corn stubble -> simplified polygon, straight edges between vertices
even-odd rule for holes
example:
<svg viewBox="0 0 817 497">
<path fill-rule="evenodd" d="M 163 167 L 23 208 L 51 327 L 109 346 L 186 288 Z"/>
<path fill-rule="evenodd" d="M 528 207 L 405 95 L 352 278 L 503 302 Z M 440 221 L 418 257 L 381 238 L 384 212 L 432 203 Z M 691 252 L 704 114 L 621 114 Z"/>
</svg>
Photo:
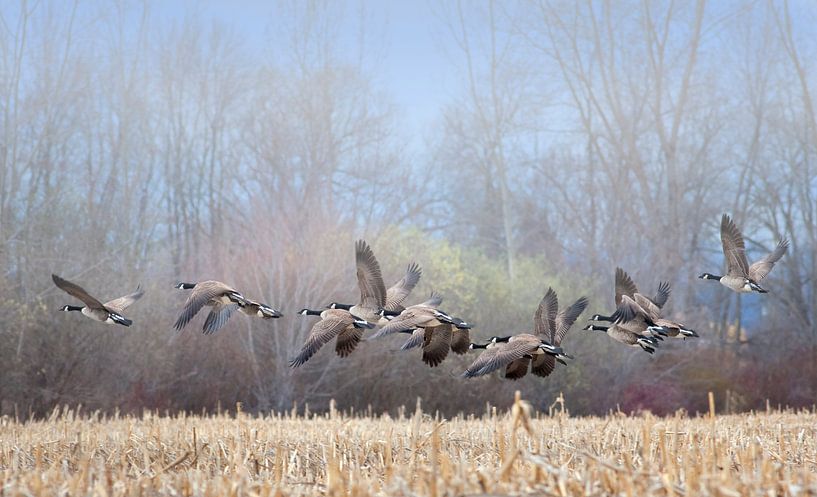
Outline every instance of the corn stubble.
<svg viewBox="0 0 817 497">
<path fill-rule="evenodd" d="M 291 413 L 261 417 L 246 414 L 166 417 L 149 414 L 138 417 L 81 416 L 71 411 L 56 412 L 47 420 L 19 424 L 6 417 L 0 423 L 0 466 L 3 495 L 232 495 L 236 496 L 323 495 L 589 495 L 661 496 L 680 495 L 814 495 L 817 490 L 817 415 L 813 412 L 773 411 L 740 415 L 692 417 L 681 414 L 666 418 L 612 414 L 606 417 L 572 418 L 562 409 L 538 416 L 518 394 L 514 406 L 504 415 L 493 410 L 481 417 L 462 417 L 446 420 L 423 413 L 419 406 L 414 414 L 387 417 L 350 416 L 332 409 L 329 414 L 304 416 Z"/>
</svg>

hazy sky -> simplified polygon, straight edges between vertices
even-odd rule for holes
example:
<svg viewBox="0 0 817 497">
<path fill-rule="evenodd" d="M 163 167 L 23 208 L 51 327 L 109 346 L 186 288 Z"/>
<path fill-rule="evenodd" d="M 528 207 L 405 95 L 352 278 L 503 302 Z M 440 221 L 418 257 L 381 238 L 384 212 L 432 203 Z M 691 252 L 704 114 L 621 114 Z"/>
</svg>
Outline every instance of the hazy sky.
<svg viewBox="0 0 817 497">
<path fill-rule="evenodd" d="M 399 106 L 400 122 L 408 127 L 404 134 L 417 144 L 437 117 L 443 104 L 451 93 L 456 71 L 451 64 L 452 41 L 432 4 L 421 1 L 385 0 L 361 2 L 350 1 L 344 3 L 347 14 L 338 28 L 344 34 L 342 43 L 353 45 L 357 27 L 356 16 L 361 4 L 373 23 L 371 37 L 378 40 L 384 39 L 384 45 L 372 46 L 368 56 L 373 58 L 375 82 Z M 211 19 L 233 29 L 248 47 L 257 45 L 263 48 L 275 36 L 270 31 L 277 14 L 277 2 L 268 0 L 182 0 L 175 2 L 157 3 L 153 5 L 154 12 L 165 21 L 180 21 L 194 15 L 208 26 Z M 352 52 L 358 47 L 349 46 L 347 51 Z"/>
</svg>

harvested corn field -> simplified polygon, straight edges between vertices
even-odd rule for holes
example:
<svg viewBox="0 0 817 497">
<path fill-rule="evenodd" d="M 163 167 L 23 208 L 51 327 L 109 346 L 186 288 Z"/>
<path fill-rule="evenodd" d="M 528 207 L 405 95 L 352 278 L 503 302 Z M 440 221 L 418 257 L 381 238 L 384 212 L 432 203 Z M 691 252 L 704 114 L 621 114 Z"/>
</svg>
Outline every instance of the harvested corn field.
<svg viewBox="0 0 817 497">
<path fill-rule="evenodd" d="M 536 414 L 521 400 L 508 412 L 442 420 L 419 409 L 412 414 L 390 417 L 352 416 L 334 411 L 321 415 L 288 414 L 261 416 L 250 415 L 106 417 L 76 415 L 72 412 L 56 413 L 48 420 L 19 423 L 5 417 L 0 428 L 0 466 L 3 495 L 468 495 L 813 495 L 817 490 L 817 416 L 812 412 L 773 411 L 755 414 L 692 417 L 681 414 L 665 418 L 617 415 L 574 418 L 563 412 Z"/>
</svg>

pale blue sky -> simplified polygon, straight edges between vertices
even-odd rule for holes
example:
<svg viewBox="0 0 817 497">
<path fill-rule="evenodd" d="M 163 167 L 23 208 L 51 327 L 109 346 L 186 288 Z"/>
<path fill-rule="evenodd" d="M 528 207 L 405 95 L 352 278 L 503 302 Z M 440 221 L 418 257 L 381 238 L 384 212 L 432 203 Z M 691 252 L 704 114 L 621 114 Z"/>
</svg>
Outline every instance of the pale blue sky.
<svg viewBox="0 0 817 497">
<path fill-rule="evenodd" d="M 457 69 L 451 65 L 453 42 L 433 4 L 425 1 L 409 2 L 401 0 L 350 2 L 343 3 L 346 15 L 338 24 L 343 43 L 354 45 L 357 27 L 356 17 L 361 5 L 366 11 L 366 15 L 372 22 L 370 37 L 378 41 L 377 45 L 365 48 L 376 84 L 398 107 L 405 135 L 414 145 L 418 145 L 439 116 L 441 110 L 457 85 Z M 186 17 L 194 16 L 208 25 L 212 19 L 233 30 L 247 47 L 262 46 L 274 36 L 269 32 L 278 14 L 278 3 L 270 0 L 178 0 L 170 2 L 152 4 L 152 11 L 163 21 L 181 21 Z M 358 47 L 350 46 L 348 50 L 353 53 Z"/>
</svg>

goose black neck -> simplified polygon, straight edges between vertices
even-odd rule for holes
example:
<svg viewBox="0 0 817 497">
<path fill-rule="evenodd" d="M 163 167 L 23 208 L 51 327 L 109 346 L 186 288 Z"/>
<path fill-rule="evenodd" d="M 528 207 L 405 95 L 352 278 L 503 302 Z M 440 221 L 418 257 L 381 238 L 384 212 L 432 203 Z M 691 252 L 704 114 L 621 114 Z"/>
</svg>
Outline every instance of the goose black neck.
<svg viewBox="0 0 817 497">
<path fill-rule="evenodd" d="M 65 311 L 82 311 L 83 307 L 84 306 L 77 306 L 68 305 L 64 306 L 64 308 Z"/>
<path fill-rule="evenodd" d="M 302 312 L 303 315 L 320 316 L 322 312 L 323 311 L 312 310 L 308 309 L 304 309 Z"/>
<path fill-rule="evenodd" d="M 592 331 L 600 331 L 605 332 L 609 329 L 606 327 L 600 326 L 591 324 L 588 329 Z"/>
<path fill-rule="evenodd" d="M 471 349 L 487 349 L 488 345 L 489 344 L 477 344 L 471 343 L 470 346 Z"/>
<path fill-rule="evenodd" d="M 495 341 L 498 343 L 505 343 L 509 341 L 512 336 L 506 336 L 504 337 L 497 337 Z"/>
<path fill-rule="evenodd" d="M 711 273 L 704 273 L 699 277 L 702 279 L 709 279 L 718 281 L 722 279 L 722 276 L 718 275 L 715 275 Z"/>
<path fill-rule="evenodd" d="M 401 312 L 383 309 L 383 315 L 385 316 L 389 316 L 394 317 L 398 316 L 402 313 Z"/>
<path fill-rule="evenodd" d="M 194 283 L 187 283 L 181 282 L 177 284 L 177 288 L 181 289 L 185 289 L 187 290 L 192 289 L 197 285 Z"/>
<path fill-rule="evenodd" d="M 349 304 L 344 304 L 334 303 L 331 308 L 345 310 L 350 311 L 353 306 Z"/>
</svg>

